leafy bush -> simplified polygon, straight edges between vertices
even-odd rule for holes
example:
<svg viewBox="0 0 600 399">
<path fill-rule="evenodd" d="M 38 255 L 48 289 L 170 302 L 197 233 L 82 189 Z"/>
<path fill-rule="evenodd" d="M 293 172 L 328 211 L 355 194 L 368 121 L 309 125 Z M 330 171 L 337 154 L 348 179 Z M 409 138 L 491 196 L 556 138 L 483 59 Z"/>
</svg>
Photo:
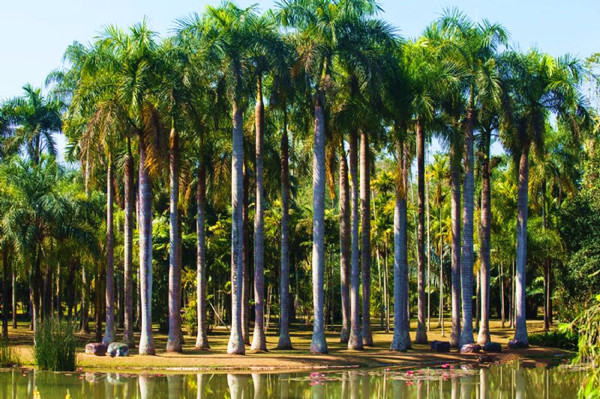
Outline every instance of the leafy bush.
<svg viewBox="0 0 600 399">
<path fill-rule="evenodd" d="M 45 370 L 60 371 L 74 371 L 76 368 L 76 342 L 74 334 L 74 326 L 52 318 L 39 324 L 35 336 L 35 340 L 34 351 L 36 363 L 38 367 Z"/>
<path fill-rule="evenodd" d="M 189 336 L 195 336 L 197 333 L 197 325 L 198 321 L 197 312 L 197 304 L 195 300 L 190 300 L 187 307 L 185 309 L 183 319 L 183 324 Z"/>
<path fill-rule="evenodd" d="M 533 334 L 529 335 L 528 339 L 530 344 L 539 346 L 550 347 L 568 350 L 578 350 L 578 334 L 574 331 L 566 326 L 561 325 L 558 330 L 549 332 Z"/>
<path fill-rule="evenodd" d="M 592 398 L 600 397 L 600 300 L 600 295 L 597 295 L 591 305 L 584 311 L 580 315 L 573 323 L 574 328 L 578 329 L 579 333 L 578 350 L 578 355 L 573 362 L 586 362 L 590 364 L 591 368 L 588 374 L 585 385 L 579 393 L 579 397 Z"/>
<path fill-rule="evenodd" d="M 12 366 L 19 363 L 18 357 L 14 353 L 12 349 L 9 345 L 7 340 L 2 340 L 0 343 L 0 367 L 7 367 Z"/>
</svg>

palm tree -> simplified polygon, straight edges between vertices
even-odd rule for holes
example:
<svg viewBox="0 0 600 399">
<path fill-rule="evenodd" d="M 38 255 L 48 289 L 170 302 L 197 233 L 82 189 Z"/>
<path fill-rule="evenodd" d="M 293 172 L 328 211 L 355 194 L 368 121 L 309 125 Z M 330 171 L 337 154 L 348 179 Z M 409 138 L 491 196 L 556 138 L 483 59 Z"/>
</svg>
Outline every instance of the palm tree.
<svg viewBox="0 0 600 399">
<path fill-rule="evenodd" d="M 350 263 L 350 247 L 351 243 L 350 232 L 350 215 L 349 210 L 350 206 L 348 172 L 348 165 L 342 141 L 340 153 L 339 190 L 340 200 L 339 198 L 340 216 L 340 265 L 342 320 L 342 325 L 340 339 L 340 343 L 348 343 L 350 331 L 350 317 L 351 317 L 349 285 L 350 273 L 351 268 Z"/>
<path fill-rule="evenodd" d="M 465 120 L 464 187 L 463 210 L 462 250 L 461 265 L 462 301 L 463 317 L 461 335 L 459 341 L 459 346 L 473 342 L 472 315 L 473 261 L 473 229 L 474 185 L 473 128 L 475 123 L 477 98 L 483 94 L 481 83 L 487 83 L 486 79 L 481 79 L 481 71 L 493 61 L 497 47 L 507 42 L 507 34 L 503 27 L 497 24 L 490 24 L 486 19 L 480 24 L 474 24 L 464 15 L 455 9 L 446 12 L 439 22 L 443 38 L 442 48 L 445 53 L 461 70 L 461 80 L 466 89 L 467 99 Z"/>
<path fill-rule="evenodd" d="M 586 116 L 585 102 L 580 95 L 579 87 L 582 77 L 582 67 L 578 61 L 569 57 L 555 58 L 531 49 L 527 54 L 509 52 L 503 56 L 500 65 L 500 73 L 503 89 L 502 101 L 504 109 L 500 132 L 503 143 L 518 165 L 517 239 L 516 260 L 516 327 L 514 337 L 515 345 L 528 346 L 525 303 L 526 281 L 528 198 L 529 170 L 529 155 L 532 145 L 538 152 L 542 152 L 548 114 L 553 113 L 561 120 L 568 120 L 572 125 L 577 122 L 577 116 Z"/>
</svg>

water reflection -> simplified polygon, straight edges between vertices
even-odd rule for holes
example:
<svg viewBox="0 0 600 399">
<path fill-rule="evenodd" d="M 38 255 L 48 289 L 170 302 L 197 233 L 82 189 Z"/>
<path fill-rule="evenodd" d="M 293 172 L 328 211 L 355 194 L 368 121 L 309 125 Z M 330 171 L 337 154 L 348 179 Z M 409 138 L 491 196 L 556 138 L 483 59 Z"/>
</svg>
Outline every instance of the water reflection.
<svg viewBox="0 0 600 399">
<path fill-rule="evenodd" d="M 237 399 L 292 398 L 421 398 L 425 399 L 444 398 L 512 399 L 533 397 L 562 399 L 574 397 L 585 376 L 582 372 L 574 371 L 561 367 L 550 369 L 543 367 L 524 368 L 522 364 L 515 362 L 510 364 L 493 365 L 488 368 L 453 367 L 416 370 L 396 369 L 352 370 L 341 372 L 278 374 L 169 374 L 165 376 L 159 374 L 87 373 L 55 373 L 16 369 L 0 373 L 0 398 L 80 398 L 84 399 L 105 398 L 220 398 L 226 396 Z"/>
</svg>

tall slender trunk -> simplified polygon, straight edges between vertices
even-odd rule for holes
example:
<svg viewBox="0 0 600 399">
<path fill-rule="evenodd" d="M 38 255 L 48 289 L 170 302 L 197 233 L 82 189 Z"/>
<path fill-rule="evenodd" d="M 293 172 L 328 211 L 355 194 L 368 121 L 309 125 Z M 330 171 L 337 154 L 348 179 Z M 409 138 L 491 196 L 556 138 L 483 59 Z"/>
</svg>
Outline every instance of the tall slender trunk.
<svg viewBox="0 0 600 399">
<path fill-rule="evenodd" d="M 243 276 L 241 277 L 242 285 L 242 338 L 245 345 L 250 345 L 250 339 L 249 331 L 250 321 L 250 271 L 251 253 L 250 249 L 249 208 L 250 170 L 246 160 L 243 161 L 243 185 L 242 224 L 243 236 L 242 240 Z"/>
<path fill-rule="evenodd" d="M 232 166 L 232 202 L 231 269 L 232 315 L 231 332 L 227 350 L 229 354 L 245 354 L 245 349 L 242 332 L 243 327 L 242 322 L 242 300 L 243 256 L 244 247 L 243 242 L 243 217 L 242 213 L 243 203 L 243 134 L 242 130 L 243 126 L 242 115 L 243 111 L 239 106 L 237 99 L 233 103 L 233 143 Z"/>
<path fill-rule="evenodd" d="M 398 149 L 400 162 L 399 169 L 399 177 L 396 183 L 396 193 L 394 217 L 394 330 L 392 343 L 390 349 L 394 351 L 405 351 L 410 348 L 408 311 L 408 282 L 407 245 L 407 184 L 408 168 L 407 152 L 404 145 L 400 145 Z"/>
<path fill-rule="evenodd" d="M 326 124 L 325 117 L 325 93 L 318 89 L 315 100 L 314 142 L 313 147 L 313 237 L 312 260 L 313 297 L 314 313 L 314 320 L 311 352 L 323 354 L 328 352 L 324 331 L 324 317 L 323 313 L 324 297 L 323 287 L 324 281 L 325 255 L 325 231 L 324 227 L 325 189 L 326 180 L 325 155 Z"/>
<path fill-rule="evenodd" d="M 263 176 L 263 160 L 264 124 L 264 111 L 262 87 L 262 77 L 260 74 L 257 80 L 257 97 L 255 109 L 255 129 L 256 141 L 255 145 L 256 165 L 256 187 L 255 208 L 254 231 L 254 286 L 255 316 L 254 331 L 251 349 L 257 351 L 267 351 L 264 324 L 265 299 L 264 296 L 264 199 Z"/>
<path fill-rule="evenodd" d="M 427 331 L 429 332 L 431 328 L 431 260 L 430 225 L 429 183 L 429 181 L 427 178 L 425 186 L 425 193 L 426 215 L 426 231 L 427 241 L 426 245 L 427 267 L 427 273 L 426 277 L 427 283 Z M 427 163 L 427 151 L 425 151 L 425 159 L 426 167 Z"/>
<path fill-rule="evenodd" d="M 104 269 L 99 262 L 97 269 L 95 280 L 95 298 L 94 307 L 95 329 L 95 341 L 99 342 L 103 339 L 102 334 L 103 326 L 102 328 L 103 318 L 103 303 L 106 302 L 102 300 L 102 294 L 105 287 L 103 287 L 105 275 L 104 274 Z"/>
<path fill-rule="evenodd" d="M 34 344 L 35 342 L 35 335 L 38 330 L 40 322 L 40 302 L 41 300 L 40 295 L 40 291 L 38 288 L 40 281 L 40 277 L 41 249 L 39 244 L 35 254 L 34 266 L 30 272 L 30 299 L 32 307 L 32 324 L 34 336 Z"/>
<path fill-rule="evenodd" d="M 284 108 L 284 113 L 283 130 L 281 140 L 281 206 L 282 210 L 281 231 L 281 251 L 280 274 L 280 322 L 279 339 L 277 349 L 291 349 L 292 347 L 289 331 L 290 317 L 290 260 L 289 237 L 289 142 L 287 130 L 287 114 Z"/>
<path fill-rule="evenodd" d="M 139 183 L 139 245 L 140 273 L 139 277 L 140 283 L 141 309 L 141 331 L 139 347 L 139 355 L 155 355 L 155 347 L 152 332 L 152 202 L 152 192 L 151 183 L 148 170 L 146 164 L 146 145 L 142 136 L 140 136 Z"/>
<path fill-rule="evenodd" d="M 180 238 L 179 229 L 179 212 L 178 208 L 179 192 L 179 164 L 180 160 L 179 147 L 179 132 L 174 128 L 172 128 L 170 134 L 169 174 L 170 178 L 170 197 L 169 220 L 169 264 L 168 287 L 168 337 L 166 347 L 167 352 L 182 352 L 180 311 L 181 303 L 181 271 L 179 261 Z"/>
<path fill-rule="evenodd" d="M 134 319 L 133 318 L 133 217 L 135 204 L 134 203 L 134 192 L 133 179 L 134 167 L 129 138 L 128 139 L 128 146 L 127 153 L 124 165 L 124 191 L 125 201 L 124 240 L 124 326 L 123 341 L 131 348 L 135 347 L 135 340 L 133 330 Z"/>
<path fill-rule="evenodd" d="M 526 272 L 527 250 L 528 186 L 528 177 L 529 167 L 528 163 L 529 147 L 529 142 L 523 145 L 520 157 L 519 164 L 518 199 L 517 228 L 516 272 L 515 304 L 516 320 L 516 325 L 514 339 L 524 345 L 528 345 L 528 339 L 526 321 Z"/>
<path fill-rule="evenodd" d="M 500 283 L 501 315 L 501 323 L 503 329 L 505 326 L 505 302 L 504 281 L 504 277 L 503 264 L 504 263 L 500 262 Z"/>
<path fill-rule="evenodd" d="M 348 343 L 350 331 L 350 289 L 351 249 L 350 204 L 348 172 L 348 166 L 344 149 L 342 144 L 340 154 L 340 169 L 339 173 L 340 187 L 340 197 L 339 201 L 340 211 L 340 272 L 342 319 L 342 324 L 340 340 L 341 343 Z"/>
<path fill-rule="evenodd" d="M 55 296 L 56 300 L 55 302 L 56 306 L 57 318 L 60 320 L 62 317 L 62 310 L 61 306 L 62 302 L 61 293 L 61 277 L 60 279 L 61 273 L 61 266 L 59 262 L 57 265 L 57 271 L 55 281 Z"/>
<path fill-rule="evenodd" d="M 418 254 L 417 258 L 418 268 L 418 320 L 415 343 L 428 343 L 425 321 L 426 312 L 425 277 L 425 249 L 424 245 L 425 225 L 425 169 L 424 160 L 425 132 L 421 121 L 417 120 L 416 130 L 417 140 L 417 166 L 418 188 L 418 220 L 417 243 Z"/>
<path fill-rule="evenodd" d="M 197 316 L 198 322 L 197 331 L 196 348 L 201 349 L 209 349 L 210 347 L 207 336 L 208 325 L 207 325 L 206 302 L 207 293 L 206 278 L 206 263 L 205 240 L 205 214 L 206 192 L 206 177 L 204 160 L 201 160 L 198 167 L 197 188 L 197 222 L 196 226 L 197 238 L 197 271 L 196 275 L 197 291 Z"/>
<path fill-rule="evenodd" d="M 114 322 L 115 318 L 114 301 L 115 294 L 114 289 L 114 220 L 113 216 L 114 212 L 114 184 L 113 186 L 114 174 L 112 158 L 109 155 L 107 173 L 107 208 L 106 213 L 107 217 L 106 221 L 107 229 L 107 246 L 106 279 L 105 301 L 106 305 L 106 322 L 104 335 L 102 342 L 107 345 L 111 343 L 115 340 L 115 329 Z"/>
<path fill-rule="evenodd" d="M 442 219 L 442 203 L 439 204 L 440 208 L 439 222 L 440 234 L 440 286 L 439 290 L 440 294 L 439 305 L 439 317 L 441 329 L 441 334 L 443 338 L 445 336 L 444 317 L 444 285 L 443 262 L 444 257 L 443 246 L 443 242 Z"/>
<path fill-rule="evenodd" d="M 550 327 L 551 321 L 551 289 L 550 285 L 551 269 L 551 259 L 547 256 L 544 262 L 544 330 L 548 332 Z M 543 176 L 541 189 L 542 193 L 542 213 L 543 229 L 545 233 L 547 227 L 546 194 L 546 178 Z"/>
<path fill-rule="evenodd" d="M 2 320 L 2 338 L 6 340 L 8 337 L 8 327 L 10 303 L 10 288 L 9 279 L 10 269 L 8 251 L 9 253 L 8 245 L 4 244 L 2 248 L 3 277 L 3 297 Z"/>
<path fill-rule="evenodd" d="M 452 235 L 451 251 L 452 255 L 451 266 L 451 300 L 452 324 L 450 342 L 452 347 L 458 347 L 461 328 L 460 321 L 460 299 L 461 287 L 460 274 L 461 262 L 460 243 L 461 239 L 460 218 L 461 197 L 460 178 L 460 150 L 455 142 L 452 142 L 450 152 L 451 174 L 451 213 Z"/>
<path fill-rule="evenodd" d="M 363 345 L 360 317 L 360 281 L 359 236 L 359 196 L 358 173 L 358 137 L 356 129 L 350 132 L 349 148 L 351 187 L 351 250 L 351 278 L 350 293 L 351 315 L 351 323 L 350 334 L 348 344 L 348 349 L 362 349 Z"/>
<path fill-rule="evenodd" d="M 387 235 L 384 240 L 384 275 L 383 284 L 384 298 L 385 324 L 385 329 L 386 333 L 389 333 L 390 325 L 389 301 L 388 292 L 388 277 L 389 273 L 388 266 L 388 248 Z"/>
<path fill-rule="evenodd" d="M 490 155 L 491 132 L 484 132 L 483 154 L 482 165 L 482 185 L 480 233 L 480 274 L 481 284 L 480 288 L 481 304 L 481 311 L 480 309 L 481 320 L 478 337 L 478 344 L 483 345 L 490 341 L 489 323 L 490 313 L 490 269 L 491 265 L 490 260 L 490 240 L 491 218 L 491 198 Z"/>
<path fill-rule="evenodd" d="M 460 346 L 474 342 L 473 337 L 472 315 L 473 305 L 473 226 L 474 204 L 473 137 L 473 110 L 471 107 L 467 112 L 467 123 L 465 135 L 465 153 L 464 168 L 465 172 L 464 185 L 464 195 L 462 215 L 463 219 L 462 246 L 461 269 L 462 299 L 462 328 L 459 343 Z"/>
<path fill-rule="evenodd" d="M 369 155 L 369 146 L 368 137 L 365 131 L 361 129 L 360 140 L 360 192 L 361 214 L 361 255 L 362 277 L 362 332 L 363 344 L 366 346 L 373 346 L 373 341 L 370 323 L 371 273 L 371 223 L 370 178 Z"/>
<path fill-rule="evenodd" d="M 14 266 L 12 269 L 12 285 L 11 283 L 12 289 L 12 324 L 13 330 L 17 328 L 17 308 L 16 287 L 16 274 Z M 74 287 L 71 288 L 74 290 Z"/>
<path fill-rule="evenodd" d="M 87 274 L 86 270 L 85 265 L 81 264 L 82 272 L 81 281 L 81 301 L 80 314 L 81 312 L 80 321 L 80 332 L 87 334 L 90 332 L 89 326 L 88 309 L 88 283 Z"/>
<path fill-rule="evenodd" d="M 69 274 L 67 284 L 67 293 L 68 297 L 67 301 L 68 305 L 67 314 L 67 318 L 70 323 L 72 322 L 74 308 L 76 307 L 75 288 L 75 271 L 77 263 L 75 258 L 70 260 L 69 265 Z M 15 299 L 13 295 L 13 303 Z"/>
</svg>

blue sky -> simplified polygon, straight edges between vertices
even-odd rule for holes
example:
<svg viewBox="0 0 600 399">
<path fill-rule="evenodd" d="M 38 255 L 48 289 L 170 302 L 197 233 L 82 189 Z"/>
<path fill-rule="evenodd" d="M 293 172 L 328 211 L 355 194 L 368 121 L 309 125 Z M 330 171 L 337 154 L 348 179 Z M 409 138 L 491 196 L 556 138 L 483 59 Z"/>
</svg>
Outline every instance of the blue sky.
<svg viewBox="0 0 600 399">
<path fill-rule="evenodd" d="M 194 11 L 201 12 L 207 4 L 217 5 L 220 1 L 178 0 L 109 0 L 101 1 L 79 0 L 3 0 L 0 18 L 0 100 L 21 94 L 23 85 L 28 82 L 36 86 L 42 86 L 48 72 L 61 66 L 63 52 L 72 41 L 89 42 L 108 24 L 127 26 L 140 21 L 147 15 L 151 27 L 162 35 L 168 35 L 173 26 L 173 21 Z M 594 0 L 487 0 L 421 1 L 381 0 L 382 17 L 398 28 L 400 34 L 407 38 L 417 37 L 428 23 L 439 16 L 444 8 L 457 7 L 475 20 L 486 18 L 493 22 L 499 22 L 510 32 L 512 41 L 516 43 L 524 50 L 534 46 L 556 56 L 568 53 L 583 58 L 600 51 L 600 0 Z M 274 1 L 258 1 L 238 0 L 237 5 L 244 6 L 257 3 L 262 10 L 273 6 Z"/>
</svg>

